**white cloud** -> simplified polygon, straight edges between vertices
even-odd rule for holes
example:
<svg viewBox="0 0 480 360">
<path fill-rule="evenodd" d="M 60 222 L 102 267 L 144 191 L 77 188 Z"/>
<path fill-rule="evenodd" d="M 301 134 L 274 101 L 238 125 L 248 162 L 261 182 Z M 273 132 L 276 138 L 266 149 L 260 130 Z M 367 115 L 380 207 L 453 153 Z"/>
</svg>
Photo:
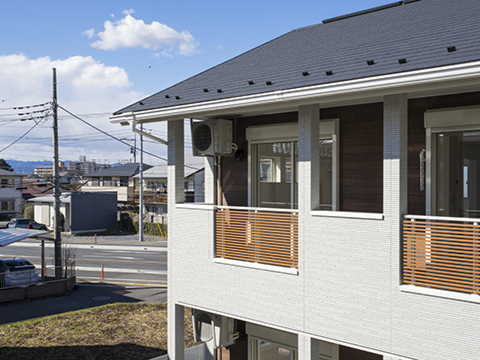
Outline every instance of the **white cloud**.
<svg viewBox="0 0 480 360">
<path fill-rule="evenodd" d="M 127 9 L 129 10 L 124 10 L 123 9 L 122 14 L 126 15 L 130 15 L 136 12 L 132 9 Z"/>
<path fill-rule="evenodd" d="M 93 28 L 92 29 L 86 30 L 83 32 L 82 31 L 82 35 L 86 36 L 90 39 L 94 37 L 95 36 L 95 32 Z"/>
<path fill-rule="evenodd" d="M 58 101 L 59 105 L 84 119 L 93 125 L 119 137 L 133 137 L 130 128 L 111 124 L 108 118 L 114 112 L 144 97 L 142 93 L 131 91 L 131 84 L 127 72 L 122 68 L 106 65 L 90 57 L 75 56 L 64 59 L 53 60 L 49 57 L 32 59 L 23 54 L 0 56 L 0 76 L 2 83 L 0 90 L 0 150 L 17 139 L 34 125 L 34 121 L 19 121 L 18 111 L 14 107 L 33 105 L 52 101 L 52 68 L 56 68 Z M 89 134 L 99 134 L 92 128 L 66 114 L 63 110 L 59 109 L 60 159 L 65 160 L 75 160 L 80 155 L 86 155 L 88 159 L 107 159 L 111 162 L 131 158 L 128 147 L 106 137 L 87 135 Z M 39 160 L 52 158 L 51 125 L 51 117 L 47 122 L 43 123 L 16 144 L 0 153 L 0 158 L 23 160 Z M 162 155 L 163 148 L 151 151 Z M 26 112 L 37 108 L 31 108 L 20 110 Z"/>
<path fill-rule="evenodd" d="M 106 20 L 104 24 L 105 30 L 96 34 L 101 39 L 92 43 L 91 46 L 103 50 L 116 50 L 122 48 L 142 48 L 156 50 L 162 48 L 173 51 L 174 48 L 180 55 L 189 55 L 195 52 L 198 45 L 193 36 L 187 31 L 183 31 L 179 32 L 164 24 L 154 21 L 150 24 L 145 24 L 144 20 L 136 19 L 128 13 L 123 19 L 113 22 Z"/>
</svg>

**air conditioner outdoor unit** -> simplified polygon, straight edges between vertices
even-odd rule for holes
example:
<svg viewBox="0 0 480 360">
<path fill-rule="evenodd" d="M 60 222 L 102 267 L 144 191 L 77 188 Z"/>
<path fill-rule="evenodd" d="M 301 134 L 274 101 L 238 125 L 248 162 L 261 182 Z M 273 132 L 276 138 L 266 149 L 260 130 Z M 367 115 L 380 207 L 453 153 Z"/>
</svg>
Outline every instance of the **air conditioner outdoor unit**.
<svg viewBox="0 0 480 360">
<path fill-rule="evenodd" d="M 231 318 L 203 311 L 192 309 L 192 319 L 195 342 L 201 341 L 206 342 L 213 341 L 216 348 L 226 347 L 234 344 L 239 335 L 235 330 L 235 320 Z"/>
<path fill-rule="evenodd" d="M 232 121 L 220 119 L 213 120 L 208 120 L 197 122 L 191 122 L 191 132 L 193 155 L 196 156 L 232 155 Z"/>
</svg>

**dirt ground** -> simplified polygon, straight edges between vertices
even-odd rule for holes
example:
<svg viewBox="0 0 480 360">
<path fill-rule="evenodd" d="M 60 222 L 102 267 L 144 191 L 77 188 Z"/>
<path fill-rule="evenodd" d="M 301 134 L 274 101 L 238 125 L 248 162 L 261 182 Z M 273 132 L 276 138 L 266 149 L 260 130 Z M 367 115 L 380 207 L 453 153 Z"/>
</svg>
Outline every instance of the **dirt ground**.
<svg viewBox="0 0 480 360">
<path fill-rule="evenodd" d="M 7 325 L 0 326 L 0 359 L 5 360 L 13 359 L 32 360 L 44 359 L 101 360 L 114 359 L 145 360 L 165 354 L 167 349 L 167 304 L 151 304 L 119 303 L 68 313 Z M 194 346 L 190 309 L 185 309 L 185 347 Z"/>
</svg>

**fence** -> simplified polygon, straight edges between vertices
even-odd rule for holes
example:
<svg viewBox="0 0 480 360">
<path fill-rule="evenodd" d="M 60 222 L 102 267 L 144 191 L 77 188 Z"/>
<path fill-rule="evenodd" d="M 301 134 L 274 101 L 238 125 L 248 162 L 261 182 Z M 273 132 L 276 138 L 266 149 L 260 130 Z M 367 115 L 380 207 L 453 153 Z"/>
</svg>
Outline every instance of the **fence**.
<svg viewBox="0 0 480 360">
<path fill-rule="evenodd" d="M 216 240 L 215 247 L 217 257 L 236 260 L 287 267 L 298 268 L 298 211 L 294 210 L 230 207 L 218 207 L 215 219 Z"/>
<path fill-rule="evenodd" d="M 52 266 L 48 267 L 46 266 L 37 268 L 21 270 L 10 270 L 0 273 L 0 288 L 34 285 L 38 283 L 46 283 L 63 279 L 67 279 L 76 275 L 75 263 L 74 261 L 67 264 L 69 265 L 60 266 L 61 270 L 61 275 L 60 279 L 55 278 L 55 269 L 59 267 Z"/>
<path fill-rule="evenodd" d="M 406 215 L 403 224 L 403 283 L 440 289 L 476 294 L 480 294 L 480 230 L 479 219 Z"/>
</svg>

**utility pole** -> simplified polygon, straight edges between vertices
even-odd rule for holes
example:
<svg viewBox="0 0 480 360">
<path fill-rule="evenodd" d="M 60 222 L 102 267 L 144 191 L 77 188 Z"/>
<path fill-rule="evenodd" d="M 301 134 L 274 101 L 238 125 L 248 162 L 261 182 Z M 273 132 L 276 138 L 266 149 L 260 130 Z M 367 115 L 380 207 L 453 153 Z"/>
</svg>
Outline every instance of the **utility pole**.
<svg viewBox="0 0 480 360">
<path fill-rule="evenodd" d="M 54 247 L 55 269 L 55 279 L 58 280 L 62 278 L 62 266 L 61 239 L 60 216 L 60 200 L 59 177 L 59 161 L 58 138 L 58 129 L 57 106 L 57 91 L 56 68 L 53 68 L 53 126 L 53 149 L 54 147 L 53 170 L 54 186 L 53 190 L 54 200 Z"/>
<path fill-rule="evenodd" d="M 144 136 L 140 135 L 140 163 L 139 167 L 140 177 L 139 201 L 139 241 L 144 241 L 143 232 L 143 137 Z M 140 129 L 143 133 L 143 124 L 140 125 Z"/>
</svg>

